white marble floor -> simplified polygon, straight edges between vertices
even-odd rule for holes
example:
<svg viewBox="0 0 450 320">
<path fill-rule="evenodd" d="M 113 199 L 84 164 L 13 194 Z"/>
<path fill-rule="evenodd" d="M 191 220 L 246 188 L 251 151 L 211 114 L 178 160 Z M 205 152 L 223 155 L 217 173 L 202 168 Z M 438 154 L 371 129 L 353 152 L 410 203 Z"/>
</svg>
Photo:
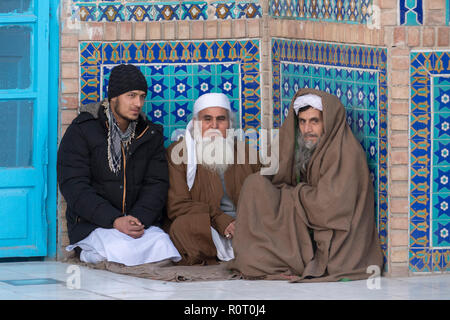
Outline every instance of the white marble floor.
<svg viewBox="0 0 450 320">
<path fill-rule="evenodd" d="M 325 300 L 329 299 L 350 300 L 429 300 L 450 300 L 450 274 L 432 275 L 423 275 L 401 278 L 390 278 L 384 277 L 368 280 L 332 283 L 290 283 L 282 281 L 253 281 L 239 280 L 177 283 L 143 279 L 58 262 L 50 261 L 46 262 L 6 262 L 0 263 L 0 300 L 105 300 L 144 300 L 300 300 L 304 299 L 313 300 Z"/>
</svg>

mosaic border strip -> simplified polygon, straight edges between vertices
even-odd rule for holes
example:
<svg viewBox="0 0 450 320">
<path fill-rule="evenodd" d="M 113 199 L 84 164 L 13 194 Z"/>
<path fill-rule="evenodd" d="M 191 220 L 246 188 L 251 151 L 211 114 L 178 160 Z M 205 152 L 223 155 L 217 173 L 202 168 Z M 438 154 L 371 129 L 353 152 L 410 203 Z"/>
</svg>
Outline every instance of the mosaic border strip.
<svg viewBox="0 0 450 320">
<path fill-rule="evenodd" d="M 72 0 L 72 19 L 76 21 L 87 22 L 118 22 L 129 21 L 133 22 L 162 21 L 199 20 L 208 20 L 208 11 L 214 12 L 213 18 L 221 20 L 228 19 L 257 19 L 262 17 L 262 8 L 258 0 L 240 1 L 218 1 L 208 4 L 208 1 L 175 1 L 159 2 L 147 1 L 133 2 L 125 0 L 111 1 L 100 1 L 94 0 L 88 1 L 76 0 Z"/>
<path fill-rule="evenodd" d="M 450 163 L 447 158 L 450 147 L 450 115 L 450 51 L 412 51 L 410 55 L 410 76 L 411 92 L 409 145 L 410 143 L 410 190 L 409 267 L 412 272 L 441 272 L 450 271 L 450 213 L 449 209 L 450 197 L 450 188 L 448 187 Z"/>
<path fill-rule="evenodd" d="M 378 146 L 378 161 L 376 165 L 379 170 L 378 177 L 378 186 L 375 182 L 375 190 L 378 202 L 378 230 L 385 261 L 387 261 L 388 251 L 388 190 L 387 167 L 388 160 L 387 119 L 388 92 L 387 87 L 387 50 L 383 48 L 360 46 L 351 46 L 312 41 L 290 40 L 275 38 L 272 41 L 273 99 L 273 124 L 274 128 L 280 127 L 283 118 L 281 100 L 281 68 L 283 63 L 298 63 L 324 67 L 336 67 L 360 69 L 377 72 L 378 77 L 377 81 L 378 89 L 378 106 L 373 110 L 378 112 Z"/>
<path fill-rule="evenodd" d="M 371 15 L 370 11 L 372 6 L 373 0 L 337 0 L 333 1 L 311 0 L 270 0 L 269 7 L 269 15 L 276 18 L 304 20 L 321 21 L 357 24 L 368 24 L 371 20 Z"/>
<path fill-rule="evenodd" d="M 121 63 L 132 63 L 146 69 L 144 74 L 155 81 L 162 81 L 166 78 L 181 79 L 179 84 L 185 88 L 194 84 L 181 83 L 187 76 L 187 68 L 196 68 L 198 78 L 205 74 L 202 70 L 210 68 L 220 68 L 214 74 L 225 80 L 225 90 L 230 89 L 233 110 L 239 115 L 240 127 L 245 130 L 252 129 L 258 131 L 261 125 L 262 116 L 261 105 L 260 50 L 260 41 L 255 39 L 239 40 L 168 42 L 155 41 L 143 42 L 80 42 L 80 103 L 84 104 L 101 101 L 106 91 L 107 80 L 110 69 L 114 66 Z M 197 94 L 183 98 L 185 104 L 179 114 L 174 114 L 177 118 L 177 124 L 161 122 L 164 126 L 166 143 L 176 129 L 184 129 L 187 123 L 187 116 L 192 110 Z M 159 110 L 159 118 L 164 118 L 164 114 L 174 113 L 169 110 L 167 105 L 161 105 L 161 101 L 153 101 L 150 93 L 145 102 L 147 106 L 151 106 L 152 111 Z M 163 82 L 158 92 L 170 96 L 174 86 L 165 88 Z M 155 120 L 153 113 L 146 107 L 150 119 Z M 233 77 L 238 77 L 238 83 L 233 83 Z M 170 72 L 171 76 L 167 78 L 165 72 Z M 195 88 L 199 96 L 201 88 Z M 175 91 L 173 100 L 177 99 Z M 171 99 L 167 97 L 161 100 Z"/>
</svg>

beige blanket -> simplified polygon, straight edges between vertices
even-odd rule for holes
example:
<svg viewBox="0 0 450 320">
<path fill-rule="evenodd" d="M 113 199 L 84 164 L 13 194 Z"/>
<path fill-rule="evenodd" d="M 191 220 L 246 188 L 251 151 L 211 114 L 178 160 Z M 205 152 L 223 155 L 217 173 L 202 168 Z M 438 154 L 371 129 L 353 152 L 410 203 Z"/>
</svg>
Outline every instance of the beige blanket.
<svg viewBox="0 0 450 320">
<path fill-rule="evenodd" d="M 104 270 L 120 274 L 155 280 L 180 282 L 187 281 L 206 281 L 233 280 L 242 278 L 238 273 L 227 270 L 226 263 L 221 263 L 217 265 L 177 266 L 171 260 L 166 260 L 159 262 L 146 264 L 135 266 L 125 266 L 125 265 L 113 262 L 101 262 L 97 264 L 93 264 L 81 262 L 78 258 L 72 257 L 64 260 L 64 262 L 88 267 L 93 269 Z"/>
</svg>

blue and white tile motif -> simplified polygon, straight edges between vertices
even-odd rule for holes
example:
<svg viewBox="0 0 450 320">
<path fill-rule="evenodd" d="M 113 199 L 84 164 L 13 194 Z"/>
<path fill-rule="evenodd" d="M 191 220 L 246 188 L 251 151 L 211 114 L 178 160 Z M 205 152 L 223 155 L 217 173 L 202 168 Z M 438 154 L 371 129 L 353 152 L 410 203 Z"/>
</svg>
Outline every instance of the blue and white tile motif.
<svg viewBox="0 0 450 320">
<path fill-rule="evenodd" d="M 367 155 L 367 160 L 375 191 L 375 210 L 379 234 L 383 251 L 387 260 L 387 119 L 387 107 L 386 50 L 372 47 L 363 47 L 329 44 L 320 42 L 274 39 L 272 43 L 273 96 L 273 127 L 280 127 L 287 114 L 292 98 L 299 88 L 315 88 L 336 95 L 344 105 L 346 112 L 346 120 Z"/>
<path fill-rule="evenodd" d="M 450 114 L 450 51 L 422 51 L 411 53 L 411 115 L 410 146 L 411 152 L 410 187 L 411 191 L 410 200 L 410 269 L 415 272 L 438 272 L 450 270 L 450 239 L 449 235 L 450 225 Z"/>
<path fill-rule="evenodd" d="M 423 25 L 423 4 L 424 6 L 423 0 L 399 0 L 399 15 L 400 15 L 399 19 L 400 25 Z"/>
</svg>

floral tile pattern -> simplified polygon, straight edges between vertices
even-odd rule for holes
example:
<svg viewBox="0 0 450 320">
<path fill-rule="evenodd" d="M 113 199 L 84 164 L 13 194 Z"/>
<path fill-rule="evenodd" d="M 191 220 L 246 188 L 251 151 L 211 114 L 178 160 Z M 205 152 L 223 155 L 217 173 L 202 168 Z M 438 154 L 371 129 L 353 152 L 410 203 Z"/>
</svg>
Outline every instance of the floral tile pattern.
<svg viewBox="0 0 450 320">
<path fill-rule="evenodd" d="M 292 98 L 299 88 L 314 88 L 326 91 L 339 97 L 345 107 L 347 114 L 347 121 L 354 134 L 367 154 L 367 159 L 375 190 L 375 210 L 381 244 L 386 260 L 387 256 L 387 230 L 388 208 L 387 163 L 388 159 L 387 132 L 387 75 L 386 49 L 381 48 L 340 45 L 319 42 L 278 39 L 273 39 L 272 44 L 273 96 L 273 124 L 275 128 L 280 127 L 287 113 Z"/>
<path fill-rule="evenodd" d="M 450 201 L 450 88 L 450 51 L 425 51 L 417 52 L 413 51 L 410 57 L 411 61 L 410 72 L 411 76 L 410 135 L 410 246 L 410 270 L 417 272 L 437 272 L 450 270 L 450 211 L 449 207 Z"/>
<path fill-rule="evenodd" d="M 146 77 L 149 89 L 143 110 L 152 121 L 164 125 L 166 147 L 183 132 L 192 113 L 193 105 L 197 97 L 204 93 L 213 92 L 224 92 L 230 99 L 232 108 L 236 115 L 237 128 L 259 130 L 261 121 L 261 92 L 259 40 L 251 40 L 229 41 L 157 42 L 80 42 L 80 104 L 97 102 L 105 97 L 110 72 L 113 67 L 121 63 L 137 65 Z"/>
</svg>

